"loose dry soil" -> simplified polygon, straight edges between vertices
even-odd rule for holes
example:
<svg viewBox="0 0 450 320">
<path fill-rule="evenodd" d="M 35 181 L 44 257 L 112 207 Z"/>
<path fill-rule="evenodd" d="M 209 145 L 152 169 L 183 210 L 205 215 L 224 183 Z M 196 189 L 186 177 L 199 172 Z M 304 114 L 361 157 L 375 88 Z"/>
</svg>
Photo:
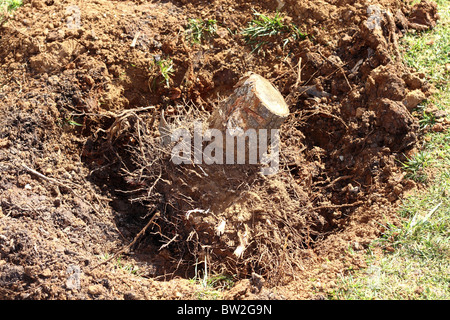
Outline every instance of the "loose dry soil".
<svg viewBox="0 0 450 320">
<path fill-rule="evenodd" d="M 224 299 L 315 299 L 323 297 L 335 286 L 337 275 L 365 266 L 365 248 L 383 232 L 383 224 L 397 222 L 395 211 L 403 194 L 416 186 L 402 174 L 398 162 L 413 151 L 419 136 L 418 122 L 410 113 L 431 90 L 423 74 L 417 74 L 403 65 L 397 41 L 407 29 L 431 29 L 438 18 L 435 4 L 426 1 L 413 7 L 399 0 L 354 0 L 174 1 L 89 1 L 35 0 L 26 2 L 0 30 L 0 299 L 196 299 L 201 284 L 188 280 L 204 273 L 206 263 L 209 275 L 222 274 L 233 278 L 234 285 L 224 290 Z M 248 72 L 258 73 L 273 83 L 288 103 L 291 115 L 282 128 L 281 169 L 276 175 L 263 177 L 250 168 L 176 168 L 157 150 L 159 114 L 164 110 L 169 123 L 207 117 L 220 100 L 230 95 L 238 79 Z M 260 52 L 253 52 L 240 33 L 254 17 L 254 10 L 272 16 L 278 8 L 287 23 L 294 23 L 308 37 L 283 44 L 282 35 L 270 37 Z M 187 22 L 191 19 L 217 19 L 218 33 L 195 45 L 186 36 Z M 154 65 L 157 58 L 173 60 L 174 71 L 167 87 Z M 244 250 L 240 257 L 234 253 L 240 244 Z"/>
</svg>

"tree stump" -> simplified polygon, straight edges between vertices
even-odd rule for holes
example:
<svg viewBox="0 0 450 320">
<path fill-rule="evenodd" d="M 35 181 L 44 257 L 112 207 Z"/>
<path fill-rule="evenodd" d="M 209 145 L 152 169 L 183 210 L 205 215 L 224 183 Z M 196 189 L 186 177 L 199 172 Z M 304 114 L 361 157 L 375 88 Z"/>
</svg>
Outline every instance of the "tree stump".
<svg viewBox="0 0 450 320">
<path fill-rule="evenodd" d="M 224 132 L 227 130 L 232 134 L 250 129 L 278 129 L 289 114 L 289 109 L 284 99 L 279 91 L 273 87 L 269 81 L 257 74 L 251 73 L 241 78 L 235 86 L 233 94 L 221 103 L 211 116 L 210 121 L 210 128 L 218 129 Z"/>
<path fill-rule="evenodd" d="M 188 113 L 184 116 L 177 117 L 173 122 L 167 124 L 162 113 L 159 127 L 162 143 L 145 153 L 146 144 L 152 147 L 152 143 L 142 143 L 135 155 L 145 160 L 136 161 L 144 164 L 136 176 L 153 177 L 146 183 L 149 187 L 142 199 L 159 199 L 163 206 L 158 224 L 165 239 L 173 239 L 173 245 L 184 258 L 186 254 L 192 255 L 192 261 L 202 261 L 207 258 L 212 260 L 212 270 L 230 270 L 244 259 L 244 253 L 252 241 L 252 227 L 256 220 L 261 218 L 264 224 L 265 218 L 248 213 L 252 210 L 240 211 L 250 205 L 245 202 L 251 188 L 266 180 L 260 176 L 275 173 L 278 169 L 278 161 L 247 163 L 221 161 L 225 151 L 225 159 L 229 154 L 227 138 L 250 142 L 256 136 L 259 160 L 268 153 L 261 145 L 270 150 L 272 156 L 274 136 L 279 141 L 278 130 L 289 115 L 289 109 L 280 92 L 267 80 L 256 74 L 248 74 L 238 81 L 233 92 L 227 99 L 223 100 L 208 118 L 203 114 Z M 239 147 L 248 147 L 248 143 L 233 145 L 233 155 L 252 155 Z M 252 206 L 261 200 L 257 194 L 252 199 Z M 154 154 L 162 153 L 161 161 L 156 162 Z M 257 134 L 250 137 L 249 132 Z M 162 206 L 159 202 L 155 207 Z"/>
<path fill-rule="evenodd" d="M 215 143 L 216 147 L 225 150 L 226 164 L 235 164 L 235 153 L 238 159 L 237 164 L 254 164 L 268 161 L 264 157 L 267 153 L 267 145 L 275 140 L 274 133 L 278 139 L 278 130 L 289 114 L 289 109 L 282 95 L 268 80 L 257 74 L 249 73 L 239 80 L 232 95 L 220 103 L 217 109 L 214 110 L 209 120 L 209 128 L 220 130 L 223 134 L 223 139 L 218 139 Z M 237 141 L 248 138 L 248 142 L 244 142 L 244 145 L 235 144 L 235 137 Z"/>
</svg>

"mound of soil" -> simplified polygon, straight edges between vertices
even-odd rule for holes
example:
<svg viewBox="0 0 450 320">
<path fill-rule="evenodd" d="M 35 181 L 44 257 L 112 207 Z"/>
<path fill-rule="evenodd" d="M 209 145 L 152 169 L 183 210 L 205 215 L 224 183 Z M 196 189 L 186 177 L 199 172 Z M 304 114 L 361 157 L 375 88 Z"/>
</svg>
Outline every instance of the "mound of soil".
<svg viewBox="0 0 450 320">
<path fill-rule="evenodd" d="M 436 4 L 427 0 L 411 8 L 399 0 L 259 1 L 175 1 L 97 1 L 28 0 L 0 30 L 0 169 L 0 299 L 193 299 L 202 288 L 188 279 L 208 273 L 230 276 L 236 284 L 224 292 L 225 299 L 268 298 L 294 299 L 322 297 L 334 286 L 337 275 L 364 266 L 364 249 L 383 232 L 382 224 L 397 222 L 395 210 L 403 193 L 415 185 L 405 178 L 397 162 L 414 149 L 420 129 L 410 112 L 429 95 L 430 87 L 423 75 L 403 66 L 397 41 L 408 28 L 423 30 L 433 27 L 437 18 Z M 249 71 L 266 77 L 283 95 L 292 113 L 281 129 L 281 170 L 275 175 L 263 177 L 250 168 L 184 167 L 183 171 L 171 164 L 159 142 L 163 109 L 170 126 L 208 117 L 220 100 L 232 94 L 233 86 Z M 272 16 L 279 9 L 286 24 L 295 24 L 306 37 L 286 40 L 281 34 L 264 38 L 266 42 L 258 51 L 246 43 L 241 32 L 255 16 L 255 11 Z M 190 19 L 217 20 L 217 32 L 194 44 L 189 37 L 188 26 Z M 174 68 L 166 79 L 158 63 L 171 59 Z"/>
</svg>

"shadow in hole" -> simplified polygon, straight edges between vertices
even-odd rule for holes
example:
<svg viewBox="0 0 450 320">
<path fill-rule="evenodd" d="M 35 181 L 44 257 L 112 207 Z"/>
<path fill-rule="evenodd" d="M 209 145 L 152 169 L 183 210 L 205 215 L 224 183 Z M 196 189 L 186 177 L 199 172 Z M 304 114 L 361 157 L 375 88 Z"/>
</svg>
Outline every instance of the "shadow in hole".
<svg viewBox="0 0 450 320">
<path fill-rule="evenodd" d="M 116 250 L 121 250 L 131 244 L 148 223 L 156 210 L 163 210 L 163 201 L 160 207 L 153 210 L 143 202 L 132 202 L 132 187 L 124 178 L 120 173 L 124 163 L 131 166 L 130 156 L 123 147 L 121 150 L 116 150 L 110 149 L 102 153 L 98 150 L 94 153 L 86 152 L 82 159 L 86 166 L 91 169 L 91 173 L 86 179 L 99 187 L 103 195 L 111 199 L 109 205 L 113 213 L 114 221 L 123 243 Z M 122 254 L 132 256 L 136 261 L 141 271 L 140 275 L 157 279 L 164 280 L 174 275 L 183 276 L 179 274 L 175 274 L 176 269 L 168 251 L 159 249 L 164 243 L 162 238 L 159 233 L 157 222 L 153 223 L 155 224 L 150 225 L 131 247 L 129 251 Z M 90 140 L 88 145 L 91 150 L 101 149 L 100 143 Z M 120 153 L 120 160 L 119 160 L 115 152 Z M 110 163 L 106 165 L 103 162 Z"/>
</svg>

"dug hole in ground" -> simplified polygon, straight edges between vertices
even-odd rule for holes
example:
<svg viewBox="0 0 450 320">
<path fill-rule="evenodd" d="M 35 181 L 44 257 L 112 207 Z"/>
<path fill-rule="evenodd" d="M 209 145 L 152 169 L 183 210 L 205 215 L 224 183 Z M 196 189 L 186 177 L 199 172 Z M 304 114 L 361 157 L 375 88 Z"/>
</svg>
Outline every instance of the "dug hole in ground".
<svg viewBox="0 0 450 320">
<path fill-rule="evenodd" d="M 426 30 L 434 26 L 438 18 L 435 4 L 426 0 L 412 7 L 396 0 L 288 1 L 105 1 L 52 1 L 28 1 L 0 28 L 0 299 L 195 299 L 202 288 L 200 278 L 232 279 L 231 285 L 217 281 L 224 299 L 310 299 L 326 297 L 340 274 L 365 266 L 365 248 L 384 231 L 383 224 L 397 222 L 396 209 L 403 194 L 416 186 L 405 178 L 398 163 L 415 150 L 420 128 L 410 112 L 433 91 L 424 75 L 404 67 L 397 41 L 407 29 Z M 161 143 L 161 131 L 184 127 L 191 131 L 194 120 L 208 122 L 242 78 L 250 72 L 264 77 L 280 92 L 290 112 L 280 125 L 280 162 L 277 174 L 265 176 L 255 166 L 211 165 L 175 165 L 170 159 L 170 148 Z M 306 36 L 294 38 L 283 32 L 264 37 L 259 49 L 246 42 L 241 32 L 259 12 L 273 17 L 278 9 L 286 25 L 296 26 Z M 190 19 L 217 20 L 216 32 L 194 43 L 188 33 Z M 162 61 L 173 63 L 169 73 L 163 74 Z"/>
</svg>

